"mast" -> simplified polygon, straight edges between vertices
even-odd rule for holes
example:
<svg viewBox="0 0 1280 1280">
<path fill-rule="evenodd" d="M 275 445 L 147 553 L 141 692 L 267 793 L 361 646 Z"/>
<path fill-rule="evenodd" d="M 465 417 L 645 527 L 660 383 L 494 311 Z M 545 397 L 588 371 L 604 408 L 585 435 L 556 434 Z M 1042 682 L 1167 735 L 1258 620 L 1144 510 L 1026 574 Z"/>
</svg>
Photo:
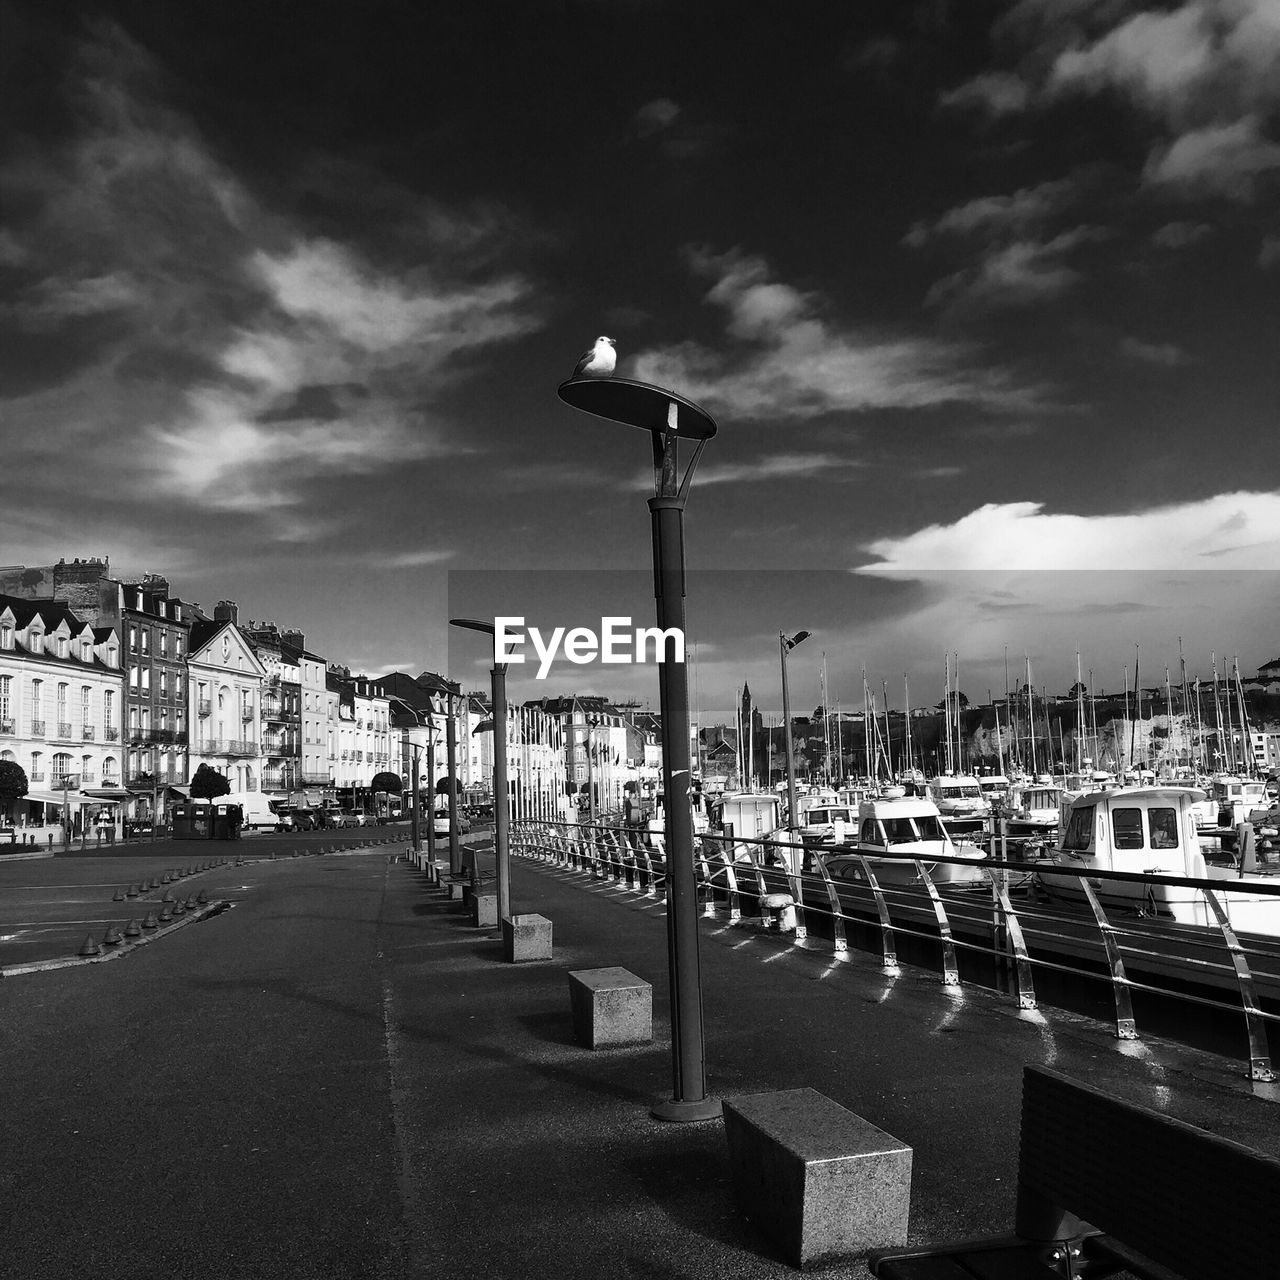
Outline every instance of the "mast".
<svg viewBox="0 0 1280 1280">
<path fill-rule="evenodd" d="M 1225 761 L 1221 707 L 1219 698 L 1218 679 L 1216 665 L 1216 651 L 1211 651 L 1211 660 L 1213 676 L 1213 691 L 1215 718 L 1216 739 L 1218 747 L 1216 754 L 1223 763 L 1218 766 L 1220 771 L 1225 765 Z"/>
<path fill-rule="evenodd" d="M 912 752 L 910 734 L 910 717 L 911 719 L 909 692 L 907 675 L 904 671 L 904 753 L 906 757 L 906 768 L 909 773 L 913 770 Z"/>
<path fill-rule="evenodd" d="M 998 771 L 1003 776 L 1005 772 L 999 712 L 998 705 L 995 709 L 996 735 L 996 739 L 998 763 Z"/>
<path fill-rule="evenodd" d="M 953 654 L 955 661 L 955 710 L 954 723 L 956 738 L 956 773 L 962 773 L 965 767 L 963 755 L 961 717 L 959 661 L 958 651 Z"/>
<path fill-rule="evenodd" d="M 864 733 L 864 752 L 865 764 L 869 781 L 874 781 L 874 764 L 872 754 L 872 746 L 871 725 L 869 715 L 869 693 L 865 667 L 862 671 L 862 680 L 864 700 L 864 713 L 863 717 Z"/>
<path fill-rule="evenodd" d="M 1182 649 L 1182 638 L 1178 636 L 1180 674 L 1182 698 L 1182 715 L 1186 734 L 1187 756 L 1188 765 L 1192 765 L 1194 756 L 1191 747 L 1191 722 L 1189 709 L 1187 677 L 1185 660 Z"/>
<path fill-rule="evenodd" d="M 882 691 L 884 702 L 885 746 L 890 783 L 896 782 L 897 778 L 893 766 L 892 748 L 887 691 L 887 683 L 882 678 Z"/>
<path fill-rule="evenodd" d="M 1031 770 L 1033 781 L 1037 772 L 1033 690 L 1029 657 L 1024 653 L 1024 659 L 1026 666 L 1026 681 L 1028 712 L 1028 723 Z"/>
<path fill-rule="evenodd" d="M 1233 655 L 1233 673 L 1239 710 L 1241 730 L 1241 744 L 1242 764 L 1246 766 L 1249 773 L 1254 773 L 1254 755 L 1250 735 L 1246 705 L 1238 665 L 1238 655 Z"/>
<path fill-rule="evenodd" d="M 951 705 L 950 652 L 944 654 L 946 674 L 944 688 L 944 723 L 946 767 L 945 772 L 949 775 L 954 772 L 952 765 Z"/>
<path fill-rule="evenodd" d="M 1129 758 L 1129 767 L 1133 768 L 1137 721 L 1141 714 L 1141 694 L 1139 680 L 1139 646 L 1135 643 L 1135 677 L 1134 684 L 1136 709 L 1134 718 L 1131 722 Z"/>
<path fill-rule="evenodd" d="M 1172 753 L 1172 711 L 1170 678 L 1169 669 L 1166 664 L 1165 670 L 1167 734 L 1165 741 L 1166 765 L 1171 775 L 1173 770 Z"/>
</svg>

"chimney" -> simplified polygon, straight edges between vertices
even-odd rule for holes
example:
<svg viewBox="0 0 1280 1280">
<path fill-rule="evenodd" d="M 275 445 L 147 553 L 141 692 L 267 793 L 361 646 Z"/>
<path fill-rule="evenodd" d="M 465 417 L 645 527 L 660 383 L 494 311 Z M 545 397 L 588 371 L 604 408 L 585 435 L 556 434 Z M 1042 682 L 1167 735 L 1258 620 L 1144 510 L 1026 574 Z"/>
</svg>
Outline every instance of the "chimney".
<svg viewBox="0 0 1280 1280">
<path fill-rule="evenodd" d="M 298 629 L 286 628 L 280 632 L 281 639 L 286 643 L 294 646 L 300 649 L 305 649 L 305 640 L 304 633 Z"/>
<path fill-rule="evenodd" d="M 238 626 L 238 607 L 235 601 L 222 600 L 217 603 L 214 610 L 213 621 L 218 622 L 228 622 Z"/>
</svg>

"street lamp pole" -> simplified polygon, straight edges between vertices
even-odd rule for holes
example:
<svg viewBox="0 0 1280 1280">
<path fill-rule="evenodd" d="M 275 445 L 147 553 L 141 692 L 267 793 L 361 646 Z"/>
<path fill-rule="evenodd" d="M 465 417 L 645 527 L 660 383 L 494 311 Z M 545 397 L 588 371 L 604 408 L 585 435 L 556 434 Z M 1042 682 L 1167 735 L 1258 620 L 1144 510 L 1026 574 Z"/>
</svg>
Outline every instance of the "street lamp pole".
<svg viewBox="0 0 1280 1280">
<path fill-rule="evenodd" d="M 797 802 L 787 661 L 787 653 L 810 635 L 809 631 L 801 631 L 789 639 L 783 633 L 779 632 L 781 666 L 784 730 L 788 799 L 788 828 L 793 831 L 797 825 Z"/>
<path fill-rule="evenodd" d="M 671 1000 L 673 1096 L 656 1100 L 651 1111 L 655 1117 L 679 1122 L 716 1119 L 722 1112 L 720 1101 L 707 1096 L 697 899 L 690 800 L 689 697 L 684 663 L 668 661 L 664 651 L 658 666 L 663 748 L 663 783 L 666 800 L 666 864 L 669 976 Z M 650 501 L 657 623 L 660 633 L 675 632 L 684 643 L 685 603 L 683 516 L 692 475 L 707 440 L 716 433 L 716 423 L 698 406 L 666 389 L 624 379 L 572 379 L 558 387 L 561 400 L 587 413 L 650 431 L 656 494 Z M 678 441 L 681 435 L 698 443 L 683 480 L 678 479 Z"/>
<path fill-rule="evenodd" d="M 506 685 L 507 663 L 495 663 L 491 670 L 491 694 L 493 729 L 493 788 L 495 829 L 494 842 L 497 877 L 497 909 L 499 921 L 510 918 L 509 801 L 507 742 L 507 696 Z M 471 619 L 450 619 L 450 625 L 494 636 L 495 627 L 491 624 Z"/>
<path fill-rule="evenodd" d="M 459 839 L 457 805 L 458 794 L 456 716 L 455 695 L 460 692 L 460 686 L 454 685 L 448 689 L 448 716 L 446 730 L 447 768 L 449 793 L 448 798 L 450 865 L 451 874 L 458 877 L 462 872 L 462 866 Z"/>
</svg>

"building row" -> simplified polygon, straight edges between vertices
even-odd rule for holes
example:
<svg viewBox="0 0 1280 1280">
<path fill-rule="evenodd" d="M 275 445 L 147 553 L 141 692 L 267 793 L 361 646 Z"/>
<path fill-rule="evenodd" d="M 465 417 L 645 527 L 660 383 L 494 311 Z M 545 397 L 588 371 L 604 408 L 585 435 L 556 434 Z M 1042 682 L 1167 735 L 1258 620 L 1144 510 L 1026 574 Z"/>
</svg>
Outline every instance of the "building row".
<svg viewBox="0 0 1280 1280">
<path fill-rule="evenodd" d="M 65 821 L 77 833 L 105 816 L 117 827 L 165 818 L 171 805 L 188 797 L 192 778 L 202 764 L 225 776 L 232 793 L 255 793 L 310 807 L 332 801 L 372 813 L 379 790 L 394 794 L 417 779 L 428 792 L 447 778 L 451 739 L 459 789 L 473 800 L 491 798 L 493 735 L 488 700 L 430 672 L 369 677 L 311 650 L 302 631 L 241 618 L 235 601 L 219 601 L 211 613 L 172 594 L 167 578 L 152 573 L 135 582 L 113 578 L 105 558 L 38 567 L 0 567 L 0 760 L 16 763 L 24 771 L 28 792 L 10 816 L 33 826 Z M 618 807 L 627 783 L 653 788 L 658 770 L 655 719 L 598 699 L 564 699 L 511 708 L 508 729 L 508 773 L 516 808 L 552 812 L 589 790 L 601 808 Z"/>
</svg>

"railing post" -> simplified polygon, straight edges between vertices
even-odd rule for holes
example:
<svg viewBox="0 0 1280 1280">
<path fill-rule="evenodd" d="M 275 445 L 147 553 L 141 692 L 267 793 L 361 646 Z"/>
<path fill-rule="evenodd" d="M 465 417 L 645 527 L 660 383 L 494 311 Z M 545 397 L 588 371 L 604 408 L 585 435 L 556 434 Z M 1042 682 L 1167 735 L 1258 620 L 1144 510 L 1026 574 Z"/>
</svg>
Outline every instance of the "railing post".
<svg viewBox="0 0 1280 1280">
<path fill-rule="evenodd" d="M 959 977 L 954 940 L 943 902 L 939 893 L 923 863 L 917 858 L 914 862 L 918 874 L 930 897 L 938 926 L 942 945 L 943 983 L 948 986 L 959 985 L 960 981 Z"/>
<path fill-rule="evenodd" d="M 1093 886 L 1086 875 L 1080 874 L 1079 882 L 1092 909 L 1103 943 L 1110 969 L 1113 994 L 1116 1012 L 1116 1034 L 1119 1039 L 1138 1040 L 1128 981 L 1113 926 L 1109 922 Z"/>
</svg>

